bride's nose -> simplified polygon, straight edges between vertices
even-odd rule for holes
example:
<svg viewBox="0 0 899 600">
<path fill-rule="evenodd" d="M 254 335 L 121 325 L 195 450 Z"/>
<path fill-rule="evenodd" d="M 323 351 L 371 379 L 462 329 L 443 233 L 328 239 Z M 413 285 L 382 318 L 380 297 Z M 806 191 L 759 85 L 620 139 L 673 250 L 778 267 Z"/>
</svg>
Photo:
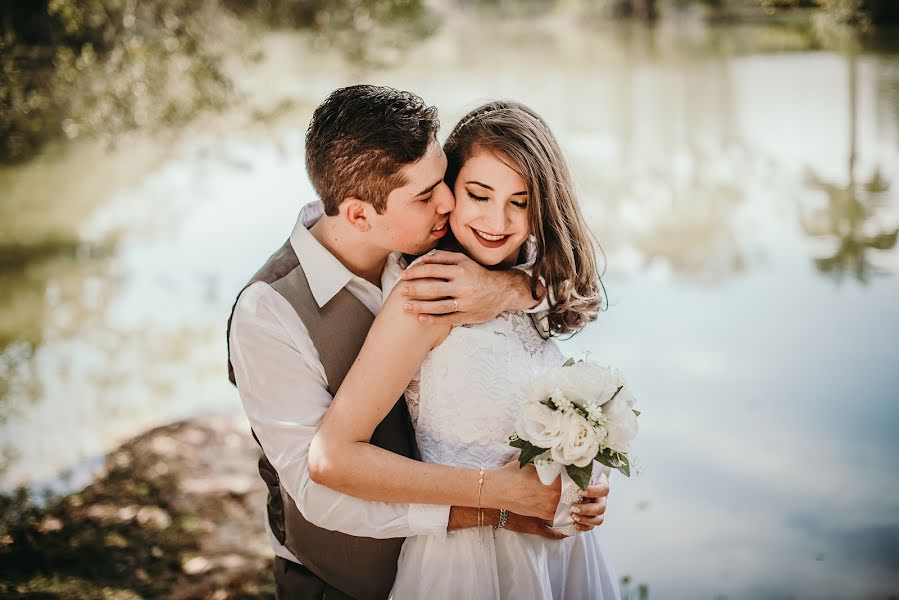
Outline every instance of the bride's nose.
<svg viewBox="0 0 899 600">
<path fill-rule="evenodd" d="M 489 233 L 498 235 L 503 233 L 506 229 L 509 222 L 508 213 L 505 203 L 495 202 L 488 202 L 484 216 L 484 220 L 485 226 L 490 228 Z"/>
</svg>

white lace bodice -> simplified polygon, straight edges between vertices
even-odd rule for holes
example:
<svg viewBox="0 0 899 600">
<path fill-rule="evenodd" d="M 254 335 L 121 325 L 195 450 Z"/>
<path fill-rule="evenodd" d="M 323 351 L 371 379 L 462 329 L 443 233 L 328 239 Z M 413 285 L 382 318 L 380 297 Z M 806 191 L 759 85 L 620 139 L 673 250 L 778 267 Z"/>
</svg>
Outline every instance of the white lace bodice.
<svg viewBox="0 0 899 600">
<path fill-rule="evenodd" d="M 423 462 L 480 467 L 496 467 L 507 463 L 516 450 L 507 444 L 507 437 L 512 433 L 529 381 L 546 368 L 558 366 L 565 360 L 554 341 L 543 339 L 535 329 L 528 314 L 521 312 L 508 312 L 484 324 L 456 326 L 442 343 L 430 352 L 407 390 L 406 396 Z"/>
</svg>

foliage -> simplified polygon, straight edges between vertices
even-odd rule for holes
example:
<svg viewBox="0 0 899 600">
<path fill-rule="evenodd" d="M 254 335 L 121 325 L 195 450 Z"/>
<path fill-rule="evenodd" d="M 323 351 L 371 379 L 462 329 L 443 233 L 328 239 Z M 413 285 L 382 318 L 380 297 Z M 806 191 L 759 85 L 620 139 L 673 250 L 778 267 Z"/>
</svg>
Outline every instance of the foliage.
<svg viewBox="0 0 899 600">
<path fill-rule="evenodd" d="M 422 0 L 342 0 L 337 2 L 281 0 L 149 0 L 16 0 L 0 7 L 4 30 L 0 36 L 0 162 L 13 162 L 30 158 L 45 142 L 63 132 L 69 139 L 87 135 L 113 140 L 125 132 L 178 126 L 204 112 L 221 110 L 238 100 L 224 64 L 225 57 L 243 51 L 251 41 L 245 22 L 259 21 L 268 26 L 317 30 L 317 43 L 334 45 L 350 60 L 367 65 L 387 63 L 391 56 L 432 33 L 437 25 Z"/>
<path fill-rule="evenodd" d="M 20 3 L 5 7 L 7 31 L 3 34 L 0 79 L 0 155 L 7 161 L 25 160 L 61 130 L 69 139 L 88 134 L 110 138 L 138 128 L 150 129 L 183 123 L 202 111 L 226 106 L 232 87 L 221 66 L 225 48 L 215 40 L 227 23 L 209 18 L 208 10 L 188 0 L 156 0 L 150 3 L 127 0 L 50 0 L 32 4 L 30 13 Z"/>
</svg>

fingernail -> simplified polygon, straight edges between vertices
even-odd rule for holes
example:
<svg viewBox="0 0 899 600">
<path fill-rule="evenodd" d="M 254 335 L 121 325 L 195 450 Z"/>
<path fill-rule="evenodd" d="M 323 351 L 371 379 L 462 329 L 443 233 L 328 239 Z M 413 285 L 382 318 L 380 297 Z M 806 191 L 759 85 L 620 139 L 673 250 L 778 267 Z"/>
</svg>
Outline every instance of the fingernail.
<svg viewBox="0 0 899 600">
<path fill-rule="evenodd" d="M 575 515 L 574 514 L 573 519 L 576 522 L 580 522 L 581 518 L 579 516 Z"/>
<path fill-rule="evenodd" d="M 408 287 L 406 286 L 401 286 L 400 293 L 405 296 L 406 295 L 408 295 Z"/>
<path fill-rule="evenodd" d="M 411 312 L 413 307 L 411 303 L 407 302 L 408 303 L 404 303 L 403 307 L 406 312 Z"/>
<path fill-rule="evenodd" d="M 580 514 L 581 510 L 580 507 L 574 506 L 571 508 L 571 512 L 575 514 Z"/>
</svg>

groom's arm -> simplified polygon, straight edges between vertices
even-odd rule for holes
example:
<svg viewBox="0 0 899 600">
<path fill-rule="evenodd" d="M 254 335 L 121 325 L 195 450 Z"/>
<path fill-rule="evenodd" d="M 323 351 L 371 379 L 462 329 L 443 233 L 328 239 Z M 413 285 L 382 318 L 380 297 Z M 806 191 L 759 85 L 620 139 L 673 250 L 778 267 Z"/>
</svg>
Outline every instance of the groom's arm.
<svg viewBox="0 0 899 600">
<path fill-rule="evenodd" d="M 284 298 L 265 283 L 256 283 L 245 290 L 235 308 L 231 331 L 231 358 L 242 403 L 251 425 L 267 457 L 279 475 L 281 483 L 307 520 L 319 526 L 357 536 L 380 538 L 408 537 L 415 535 L 445 535 L 450 517 L 450 506 L 401 504 L 367 501 L 336 492 L 311 480 L 308 469 L 308 454 L 310 443 L 332 399 L 327 390 L 325 375 L 314 346 L 299 318 Z"/>
<path fill-rule="evenodd" d="M 534 312 L 547 309 L 546 290 L 540 282 L 533 286 L 531 276 L 522 269 L 488 270 L 462 253 L 438 251 L 424 256 L 414 265 L 404 271 L 398 286 L 402 294 L 408 298 L 405 308 L 407 312 L 418 314 L 422 320 L 455 324 L 485 322 L 506 311 L 519 310 Z"/>
</svg>

